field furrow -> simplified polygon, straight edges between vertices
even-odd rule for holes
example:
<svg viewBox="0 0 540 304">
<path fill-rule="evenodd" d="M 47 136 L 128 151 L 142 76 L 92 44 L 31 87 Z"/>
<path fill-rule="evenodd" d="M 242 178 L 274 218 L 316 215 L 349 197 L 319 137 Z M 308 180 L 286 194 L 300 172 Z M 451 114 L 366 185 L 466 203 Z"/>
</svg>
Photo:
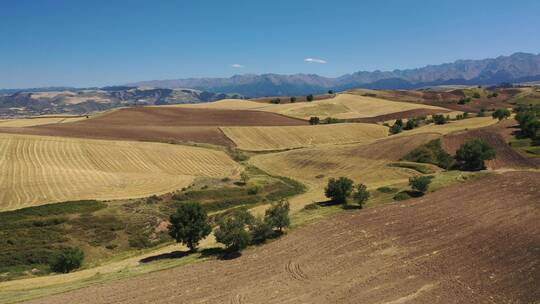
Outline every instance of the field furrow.
<svg viewBox="0 0 540 304">
<path fill-rule="evenodd" d="M 60 201 L 87 199 L 112 199 L 138 197 L 175 190 L 190 184 L 195 177 L 212 177 L 219 178 L 238 175 L 241 167 L 227 156 L 224 152 L 202 148 L 165 144 L 137 142 L 117 142 L 111 141 L 0 134 L 0 210 L 8 210 Z"/>
</svg>

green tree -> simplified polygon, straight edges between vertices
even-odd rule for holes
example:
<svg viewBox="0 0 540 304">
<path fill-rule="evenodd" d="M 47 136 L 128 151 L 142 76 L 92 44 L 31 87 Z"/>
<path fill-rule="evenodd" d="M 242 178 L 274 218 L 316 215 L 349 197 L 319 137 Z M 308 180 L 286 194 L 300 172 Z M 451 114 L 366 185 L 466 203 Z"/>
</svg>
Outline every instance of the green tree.
<svg viewBox="0 0 540 304">
<path fill-rule="evenodd" d="M 472 97 L 477 99 L 481 97 L 480 93 L 476 92 L 472 95 L 474 96 Z"/>
<path fill-rule="evenodd" d="M 363 205 L 369 200 L 370 196 L 370 194 L 367 188 L 364 184 L 359 184 L 355 187 L 355 191 L 353 195 L 354 201 L 361 207 L 359 208 L 363 208 Z"/>
<path fill-rule="evenodd" d="M 318 117 L 310 117 L 309 123 L 312 125 L 316 125 L 320 123 L 320 118 Z"/>
<path fill-rule="evenodd" d="M 463 169 L 476 171 L 477 170 L 481 170 L 485 168 L 484 161 L 494 159 L 496 154 L 495 149 L 482 140 L 480 139 L 474 139 L 464 143 L 456 152 L 456 158 L 462 165 Z"/>
<path fill-rule="evenodd" d="M 314 96 L 311 94 L 310 94 L 306 96 L 306 100 L 309 102 L 312 102 L 314 100 Z"/>
<path fill-rule="evenodd" d="M 77 248 L 66 248 L 52 256 L 49 262 L 50 269 L 54 272 L 61 273 L 68 273 L 80 267 L 84 259 L 84 253 L 81 249 Z"/>
<path fill-rule="evenodd" d="M 403 129 L 403 123 L 402 119 L 397 119 L 394 124 L 390 129 L 390 133 L 392 134 L 396 134 L 400 133 Z"/>
<path fill-rule="evenodd" d="M 285 201 L 281 201 L 273 204 L 266 210 L 265 215 L 265 222 L 269 224 L 273 228 L 277 228 L 281 233 L 283 228 L 288 227 L 290 224 L 289 212 L 290 208 L 289 202 Z"/>
<path fill-rule="evenodd" d="M 330 198 L 333 202 L 338 203 L 346 203 L 346 199 L 351 195 L 353 188 L 353 181 L 346 177 L 339 177 L 338 179 L 332 178 L 328 181 L 327 187 L 325 189 L 325 193 L 326 197 Z"/>
<path fill-rule="evenodd" d="M 252 239 L 253 243 L 262 243 L 273 236 L 274 232 L 270 224 L 260 216 L 254 219 L 252 224 L 251 227 Z"/>
<path fill-rule="evenodd" d="M 427 176 L 416 176 L 418 177 L 413 177 L 409 178 L 409 184 L 413 190 L 423 193 L 427 192 L 429 185 L 431 182 L 431 178 Z"/>
<path fill-rule="evenodd" d="M 333 90 L 328 90 L 328 94 L 332 95 L 333 94 L 334 94 Z"/>
<path fill-rule="evenodd" d="M 411 119 L 408 119 L 404 127 L 402 128 L 405 130 L 411 130 L 417 127 L 418 127 L 419 124 L 417 119 L 413 118 L 409 118 Z"/>
<path fill-rule="evenodd" d="M 169 235 L 179 243 L 185 244 L 191 251 L 194 251 L 198 245 L 199 241 L 203 239 L 209 235 L 211 231 L 211 227 L 208 221 L 207 213 L 206 212 L 199 203 L 192 202 L 188 202 L 180 205 L 174 214 L 170 215 Z"/>
<path fill-rule="evenodd" d="M 511 115 L 510 111 L 507 109 L 498 109 L 492 113 L 492 117 L 495 119 L 497 119 L 500 121 L 504 119 L 506 119 L 510 117 Z"/>
<path fill-rule="evenodd" d="M 296 102 L 296 97 L 292 96 L 291 98 L 290 96 L 290 102 L 292 103 Z"/>
<path fill-rule="evenodd" d="M 239 252 L 248 246 L 252 239 L 252 234 L 246 229 L 253 224 L 254 220 L 253 216 L 247 210 L 238 210 L 233 213 L 220 219 L 218 222 L 218 227 L 215 232 L 216 241 L 225 245 L 227 250 L 233 252 Z"/>
</svg>

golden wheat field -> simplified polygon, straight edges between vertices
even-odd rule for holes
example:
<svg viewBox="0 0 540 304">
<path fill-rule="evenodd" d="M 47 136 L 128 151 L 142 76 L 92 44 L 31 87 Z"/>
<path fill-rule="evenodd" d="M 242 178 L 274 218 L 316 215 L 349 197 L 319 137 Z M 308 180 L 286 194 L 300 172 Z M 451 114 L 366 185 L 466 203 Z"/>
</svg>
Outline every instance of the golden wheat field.
<svg viewBox="0 0 540 304">
<path fill-rule="evenodd" d="M 259 109 L 265 111 L 269 111 L 293 117 L 304 119 L 308 119 L 313 116 L 323 117 L 321 118 L 330 117 L 345 119 L 371 117 L 416 109 L 432 109 L 436 110 L 447 111 L 447 109 L 428 105 L 391 101 L 377 98 L 347 94 L 339 94 L 333 98 L 310 102 L 275 105 Z"/>
<path fill-rule="evenodd" d="M 430 133 L 437 133 L 443 135 L 455 132 L 464 131 L 466 130 L 480 128 L 492 125 L 499 121 L 490 117 L 473 117 L 475 118 L 462 119 L 464 120 L 451 121 L 445 124 L 441 125 L 437 125 L 431 124 L 427 125 L 408 131 L 399 134 L 396 136 L 405 136 L 413 134 Z"/>
<path fill-rule="evenodd" d="M 189 185 L 196 176 L 217 177 L 237 176 L 241 168 L 223 152 L 209 149 L 166 144 L 123 141 L 113 141 L 18 135 L 0 134 L 0 210 L 7 210 L 61 201 L 88 199 L 112 199 L 140 197 L 167 192 Z"/>
<path fill-rule="evenodd" d="M 85 119 L 85 116 L 40 116 L 42 117 L 28 118 L 6 119 L 0 119 L 0 127 L 26 127 L 42 125 L 51 124 L 64 123 L 73 122 Z"/>
<path fill-rule="evenodd" d="M 268 104 L 256 102 L 248 100 L 234 99 L 224 99 L 219 101 L 202 103 L 189 104 L 169 105 L 164 106 L 167 107 L 172 107 L 193 108 L 216 109 L 239 110 L 245 110 L 260 109 L 275 105 Z"/>
<path fill-rule="evenodd" d="M 388 135 L 388 128 L 381 125 L 360 123 L 346 123 L 342 124 L 337 124 L 306 126 L 282 126 L 260 127 L 222 127 L 221 129 L 227 137 L 233 141 L 239 149 L 251 151 L 260 151 L 281 150 L 320 145 L 354 143 L 368 143 Z"/>
</svg>

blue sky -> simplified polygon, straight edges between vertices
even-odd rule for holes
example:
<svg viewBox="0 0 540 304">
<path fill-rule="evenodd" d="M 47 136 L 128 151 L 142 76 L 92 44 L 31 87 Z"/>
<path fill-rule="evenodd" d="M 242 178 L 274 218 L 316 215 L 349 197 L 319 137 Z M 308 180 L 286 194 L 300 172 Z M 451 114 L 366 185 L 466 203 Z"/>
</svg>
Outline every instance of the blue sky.
<svg viewBox="0 0 540 304">
<path fill-rule="evenodd" d="M 193 77 L 221 77 L 247 73 L 315 73 L 327 76 L 336 76 L 361 70 L 383 70 L 411 68 L 463 59 L 476 59 L 506 55 L 518 51 L 540 53 L 540 1 L 413 1 L 338 1 L 283 1 L 279 0 L 265 1 L 204 0 L 192 1 L 154 1 L 0 0 L 0 88 L 16 88 L 50 86 L 97 86 L 127 83 L 131 81 Z"/>
</svg>

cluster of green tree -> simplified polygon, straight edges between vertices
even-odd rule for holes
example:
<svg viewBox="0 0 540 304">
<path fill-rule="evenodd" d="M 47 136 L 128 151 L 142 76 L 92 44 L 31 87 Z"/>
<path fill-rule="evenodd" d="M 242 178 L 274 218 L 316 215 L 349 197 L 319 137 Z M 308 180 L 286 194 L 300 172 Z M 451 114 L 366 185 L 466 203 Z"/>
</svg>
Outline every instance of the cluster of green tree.
<svg viewBox="0 0 540 304">
<path fill-rule="evenodd" d="M 239 209 L 219 219 L 215 235 L 217 241 L 225 245 L 228 252 L 239 252 L 251 244 L 263 242 L 269 238 L 282 234 L 284 229 L 290 225 L 289 210 L 289 203 L 285 201 L 274 203 L 267 209 L 264 217 L 255 217 L 245 209 Z M 208 236 L 211 232 L 212 228 L 206 212 L 199 203 L 190 202 L 181 205 L 174 214 L 170 216 L 169 235 L 176 241 L 185 245 L 192 251 L 195 251 L 200 241 Z"/>
<path fill-rule="evenodd" d="M 390 133 L 392 134 L 396 134 L 400 133 L 404 130 L 411 130 L 418 127 L 420 124 L 420 122 L 425 120 L 425 117 L 413 117 L 415 118 L 410 118 L 404 123 L 402 119 L 397 119 L 394 123 L 390 128 Z"/>
<path fill-rule="evenodd" d="M 495 119 L 497 119 L 500 121 L 508 118 L 511 116 L 511 112 L 507 109 L 497 109 L 492 113 L 492 117 Z"/>
<path fill-rule="evenodd" d="M 281 99 L 279 98 L 275 98 L 271 100 L 270 99 L 270 103 L 275 104 L 279 104 L 281 103 Z"/>
<path fill-rule="evenodd" d="M 450 121 L 450 119 L 449 115 L 443 116 L 445 115 L 439 114 L 434 114 L 432 117 L 433 121 L 436 125 L 440 125 L 445 124 L 449 121 Z"/>
<path fill-rule="evenodd" d="M 403 157 L 402 159 L 407 161 L 423 163 L 431 163 L 445 169 L 452 169 L 457 168 L 474 171 L 485 169 L 485 161 L 495 158 L 495 149 L 480 139 L 473 139 L 462 144 L 456 152 L 455 158 L 453 157 L 442 148 L 440 139 L 436 139 L 416 148 Z"/>
<path fill-rule="evenodd" d="M 540 106 L 536 105 L 536 106 L 531 105 L 529 106 L 521 106 L 516 108 L 515 111 L 517 113 L 515 117 L 519 124 L 521 131 L 523 137 L 526 137 L 531 139 L 534 145 L 540 145 Z"/>
<path fill-rule="evenodd" d="M 475 92 L 474 94 L 473 92 L 473 98 L 479 99 L 480 97 L 481 99 L 481 96 L 479 92 Z"/>
<path fill-rule="evenodd" d="M 330 117 L 325 118 L 322 122 L 321 119 L 319 117 L 313 116 L 315 117 L 310 117 L 309 122 L 311 125 L 315 125 L 323 123 L 328 124 L 332 124 L 339 123 L 342 121 L 336 118 Z"/>
<path fill-rule="evenodd" d="M 469 118 L 469 112 L 465 112 L 462 114 L 457 114 L 456 116 L 456 120 L 460 120 Z"/>
<path fill-rule="evenodd" d="M 469 97 L 463 97 L 465 98 L 461 98 L 458 102 L 458 104 L 463 105 L 468 103 L 471 102 L 471 98 Z"/>
<path fill-rule="evenodd" d="M 498 97 L 499 94 L 497 92 L 493 92 L 493 93 L 487 95 L 488 98 L 494 98 Z"/>
<path fill-rule="evenodd" d="M 311 94 L 310 94 L 306 96 L 306 100 L 309 102 L 312 102 L 314 100 L 314 96 Z"/>
<path fill-rule="evenodd" d="M 340 204 L 347 204 L 347 200 L 352 196 L 353 200 L 361 209 L 368 200 L 369 200 L 370 194 L 365 185 L 361 183 L 355 186 L 353 181 L 346 177 L 340 177 L 338 178 L 330 178 L 327 185 L 325 189 L 325 194 L 333 203 Z"/>
</svg>

